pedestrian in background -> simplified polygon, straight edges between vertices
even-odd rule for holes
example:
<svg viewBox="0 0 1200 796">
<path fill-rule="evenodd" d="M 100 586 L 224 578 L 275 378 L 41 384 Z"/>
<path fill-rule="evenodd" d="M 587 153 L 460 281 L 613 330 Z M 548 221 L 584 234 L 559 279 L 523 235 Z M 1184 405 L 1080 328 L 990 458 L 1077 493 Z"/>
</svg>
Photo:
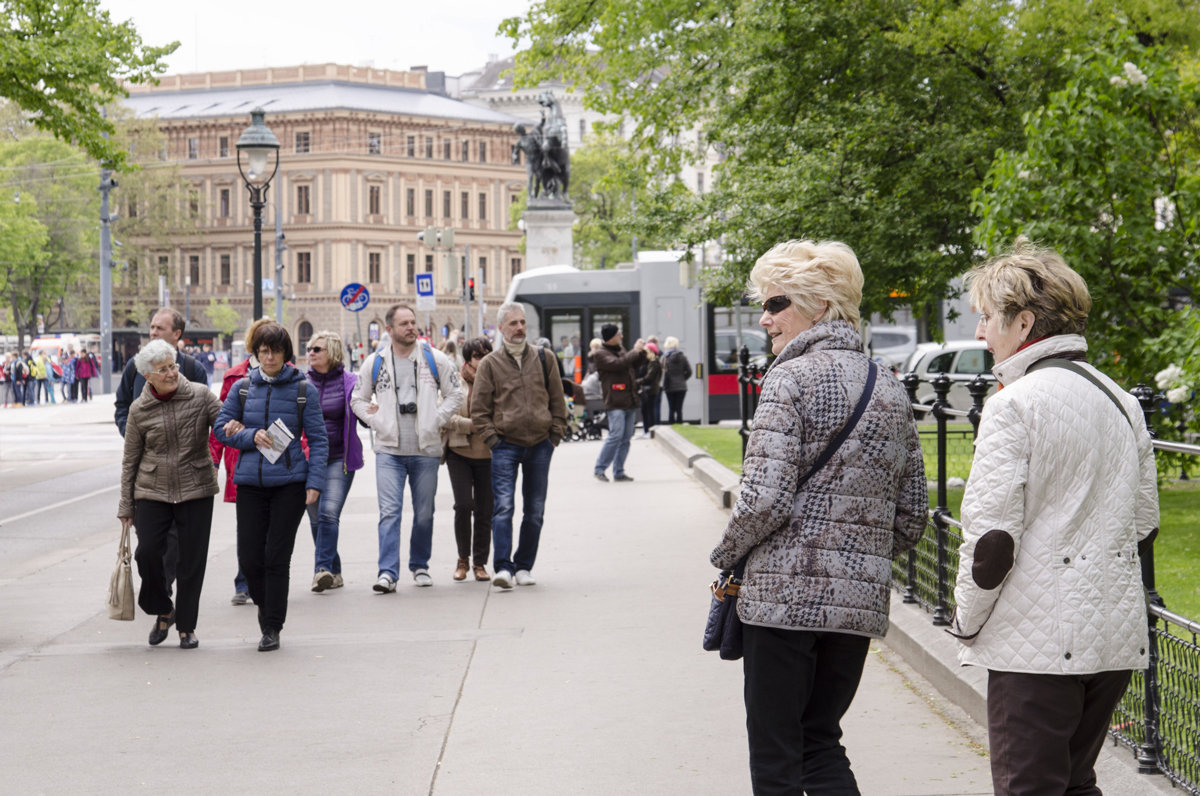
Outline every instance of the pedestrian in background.
<svg viewBox="0 0 1200 796">
<path fill-rule="evenodd" d="M 3 406 L 7 408 L 13 403 L 14 393 L 15 393 L 12 372 L 12 360 L 11 351 L 0 357 L 0 390 L 3 396 Z"/>
<path fill-rule="evenodd" d="M 662 389 L 666 393 L 668 406 L 668 424 L 683 424 L 682 408 L 688 387 L 687 382 L 691 375 L 691 365 L 685 353 L 680 349 L 677 337 L 669 336 L 664 340 L 663 369 L 664 375 Z"/>
<path fill-rule="evenodd" d="M 307 388 L 305 377 L 290 363 L 294 356 L 291 338 L 285 328 L 272 320 L 255 329 L 251 347 L 260 363 L 227 395 L 213 429 L 220 443 L 240 449 L 234 480 L 237 485 L 237 530 L 239 563 L 257 610 L 261 636 L 258 651 L 278 650 L 287 612 L 290 564 L 297 530 L 307 505 L 317 502 L 324 488 L 328 443 L 319 401 Z M 307 437 L 309 452 L 307 460 L 301 447 L 301 434 Z M 263 452 L 273 450 L 279 456 L 273 461 Z"/>
<path fill-rule="evenodd" d="M 598 481 L 610 481 L 605 472 L 611 464 L 613 471 L 613 482 L 630 482 L 635 480 L 625 472 L 625 463 L 636 426 L 640 402 L 635 371 L 646 359 L 645 342 L 639 338 L 629 352 L 622 347 L 623 332 L 616 324 L 603 324 L 601 331 L 602 346 L 593 353 L 592 358 L 600 379 L 609 431 L 594 466 L 594 476 Z"/>
<path fill-rule="evenodd" d="M 518 302 L 504 302 L 496 312 L 502 345 L 485 356 L 477 368 L 471 402 L 471 418 L 474 429 L 491 451 L 492 461 L 494 585 L 503 590 L 537 584 L 533 574 L 543 523 L 549 471 L 553 451 L 567 431 L 566 405 L 554 353 L 527 343 L 525 310 Z M 515 509 L 515 493 L 518 470 L 522 481 L 523 515 L 517 549 L 512 551 L 512 526 Z"/>
<path fill-rule="evenodd" d="M 43 401 L 43 395 L 46 391 L 47 383 L 46 369 L 47 365 L 44 351 L 39 350 L 35 356 L 31 355 L 29 361 L 29 385 L 31 389 L 33 398 L 32 403 L 36 405 Z"/>
<path fill-rule="evenodd" d="M 77 358 L 74 348 L 68 350 L 64 353 L 62 367 L 62 373 L 64 399 L 72 402 L 76 402 L 78 398 L 77 391 L 77 384 L 75 372 L 76 368 Z"/>
<path fill-rule="evenodd" d="M 642 438 L 650 438 L 650 429 L 656 424 L 656 410 L 659 402 L 662 373 L 661 361 L 658 356 L 659 350 L 655 342 L 646 342 L 646 360 L 639 372 L 637 379 L 641 403 L 643 431 Z"/>
<path fill-rule="evenodd" d="M 491 580 L 486 567 L 489 558 L 494 500 L 492 486 L 492 452 L 477 432 L 470 415 L 470 400 L 478 365 L 494 348 L 486 337 L 478 337 L 467 341 L 461 348 L 464 361 L 460 373 L 467 390 L 466 397 L 457 414 L 452 417 L 445 428 L 447 445 L 445 458 L 454 498 L 454 526 L 458 560 L 452 577 L 456 582 L 465 580 L 470 567 L 476 581 Z"/>
<path fill-rule="evenodd" d="M 351 396 L 358 375 L 345 369 L 344 347 L 340 335 L 331 331 L 319 331 L 310 340 L 307 347 L 307 355 L 310 368 L 306 375 L 321 409 L 329 448 L 325 476 L 325 487 L 318 502 L 308 505 L 307 510 L 314 542 L 314 572 L 312 591 L 321 592 L 344 585 L 341 560 L 337 550 L 341 513 L 356 472 L 363 467 L 363 450 L 357 429 L 358 422 L 351 408 Z"/>
<path fill-rule="evenodd" d="M 750 293 L 764 306 L 761 318 L 777 358 L 765 376 L 744 461 L 742 488 L 726 528 L 709 561 L 720 570 L 745 562 L 736 609 L 743 624 L 744 688 L 752 788 L 755 794 L 859 794 L 859 790 L 843 745 L 840 722 L 858 689 L 871 638 L 883 638 L 888 628 L 892 559 L 916 545 L 925 527 L 928 501 L 921 448 L 907 393 L 891 375 L 876 377 L 858 331 L 863 276 L 855 254 L 841 242 L 788 241 L 760 256 L 750 275 Z M 856 420 L 856 410 L 864 396 L 867 404 Z"/>
<path fill-rule="evenodd" d="M 993 788 L 997 794 L 1099 794 L 1094 767 L 1115 708 L 1135 671 L 1148 666 L 1146 608 L 1138 555 L 1150 547 L 1159 525 L 1155 454 L 1136 399 L 1086 362 L 1087 343 L 1083 335 L 1092 303 L 1085 282 L 1057 253 L 1018 238 L 1012 250 L 975 268 L 966 276 L 972 303 L 981 314 L 976 334 L 995 355 L 993 371 L 1003 387 L 984 406 L 962 507 L 963 535 L 955 594 L 956 612 L 951 631 L 961 641 L 960 662 L 988 669 L 987 706 Z"/>
<path fill-rule="evenodd" d="M 100 364 L 94 352 L 87 347 L 80 351 L 76 364 L 76 379 L 79 389 L 79 398 L 81 402 L 88 402 L 91 397 L 89 380 L 100 375 Z"/>
<path fill-rule="evenodd" d="M 215 471 L 210 465 L 206 450 L 209 431 L 220 410 L 220 402 L 209 390 L 180 377 L 174 347 L 162 339 L 147 342 L 132 360 L 146 383 L 141 394 L 130 406 L 125 429 L 119 516 L 123 529 L 133 525 L 137 534 L 136 560 L 141 582 L 138 602 L 143 611 L 157 617 L 148 642 L 154 646 L 165 640 L 172 624 L 178 627 L 181 648 L 193 649 L 199 645 L 195 632 L 208 551 L 214 496 L 219 490 Z M 177 592 L 174 604 L 164 563 L 168 533 L 174 526 L 178 531 Z"/>
</svg>

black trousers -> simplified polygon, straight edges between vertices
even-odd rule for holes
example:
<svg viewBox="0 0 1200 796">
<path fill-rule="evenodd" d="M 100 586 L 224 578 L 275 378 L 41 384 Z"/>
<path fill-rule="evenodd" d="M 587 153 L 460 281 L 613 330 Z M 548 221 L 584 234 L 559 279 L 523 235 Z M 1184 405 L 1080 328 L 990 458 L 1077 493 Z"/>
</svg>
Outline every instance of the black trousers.
<svg viewBox="0 0 1200 796">
<path fill-rule="evenodd" d="M 214 498 L 208 497 L 176 504 L 147 500 L 135 500 L 134 521 L 137 537 L 135 556 L 141 581 L 138 604 L 148 615 L 168 615 L 175 609 L 177 629 L 181 632 L 195 632 L 199 602 L 206 568 Z M 170 586 L 164 566 L 164 558 L 172 525 L 178 530 L 177 596 L 173 607 L 170 593 Z"/>
<path fill-rule="evenodd" d="M 487 564 L 490 552 L 491 528 L 494 505 L 491 477 L 491 458 L 477 459 L 463 456 L 447 448 L 446 461 L 454 499 L 454 529 L 459 558 L 472 560 L 475 565 L 483 566 Z"/>
<path fill-rule="evenodd" d="M 304 483 L 291 483 L 276 487 L 257 487 L 238 484 L 236 503 L 238 560 L 252 599 L 258 610 L 260 630 L 282 630 L 286 619 L 289 587 L 290 562 L 299 525 L 305 513 L 306 489 Z"/>
<path fill-rule="evenodd" d="M 648 432 L 655 424 L 655 413 L 659 400 L 659 392 L 643 391 L 641 397 L 641 407 L 643 431 Z"/>
<path fill-rule="evenodd" d="M 668 412 L 668 424 L 683 424 L 682 407 L 686 394 L 686 390 L 682 391 L 667 392 Z"/>
<path fill-rule="evenodd" d="M 1126 689 L 1131 677 L 1130 670 L 1110 671 L 1087 675 L 1059 675 L 989 671 L 987 707 L 990 753 L 994 792 L 999 796 L 1099 796 L 1094 767 L 1106 735 L 1113 711 Z"/>
<path fill-rule="evenodd" d="M 799 631 L 748 625 L 744 626 L 744 694 L 747 716 L 751 780 L 754 796 L 787 795 L 857 796 L 859 791 L 841 740 L 840 720 L 849 707 L 858 688 L 870 642 L 867 637 L 843 633 Z"/>
</svg>

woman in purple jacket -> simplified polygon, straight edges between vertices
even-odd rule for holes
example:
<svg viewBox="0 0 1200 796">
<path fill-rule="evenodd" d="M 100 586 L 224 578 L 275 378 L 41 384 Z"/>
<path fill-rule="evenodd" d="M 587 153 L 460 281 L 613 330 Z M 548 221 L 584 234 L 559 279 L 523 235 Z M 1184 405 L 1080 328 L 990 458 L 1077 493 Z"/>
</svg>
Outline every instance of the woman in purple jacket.
<svg viewBox="0 0 1200 796">
<path fill-rule="evenodd" d="M 344 586 L 340 557 L 337 552 L 340 516 L 355 472 L 363 467 L 363 449 L 357 433 L 357 420 L 350 408 L 350 397 L 358 375 L 344 368 L 344 348 L 339 334 L 329 331 L 320 331 L 308 342 L 307 353 L 309 367 L 307 378 L 314 391 L 310 390 L 310 400 L 319 399 L 329 443 L 326 484 L 318 502 L 307 507 L 315 548 L 314 578 L 311 591 L 318 592 Z"/>
</svg>

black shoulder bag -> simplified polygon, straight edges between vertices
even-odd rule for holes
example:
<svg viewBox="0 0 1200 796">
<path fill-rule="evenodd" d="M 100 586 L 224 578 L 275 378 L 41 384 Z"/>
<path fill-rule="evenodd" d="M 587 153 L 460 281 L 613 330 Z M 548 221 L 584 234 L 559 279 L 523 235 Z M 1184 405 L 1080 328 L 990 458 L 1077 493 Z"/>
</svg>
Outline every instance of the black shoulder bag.
<svg viewBox="0 0 1200 796">
<path fill-rule="evenodd" d="M 703 638 L 703 650 L 708 651 L 718 651 L 722 660 L 739 660 L 743 655 L 742 623 L 737 613 L 736 604 L 745 569 L 747 554 L 730 570 L 723 570 L 710 587 L 712 598 Z M 844 427 L 823 451 L 810 469 L 796 484 L 797 492 L 818 471 L 822 468 L 845 441 L 860 419 L 873 393 L 877 371 L 875 363 L 869 360 L 868 378 L 854 411 Z"/>
</svg>

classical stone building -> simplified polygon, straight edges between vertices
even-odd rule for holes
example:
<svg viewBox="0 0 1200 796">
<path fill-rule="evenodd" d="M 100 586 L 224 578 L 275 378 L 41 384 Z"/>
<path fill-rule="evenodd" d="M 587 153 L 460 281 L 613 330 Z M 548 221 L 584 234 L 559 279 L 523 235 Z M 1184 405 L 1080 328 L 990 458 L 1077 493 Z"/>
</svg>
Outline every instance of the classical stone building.
<svg viewBox="0 0 1200 796">
<path fill-rule="evenodd" d="M 417 240 L 417 233 L 429 226 L 455 228 L 454 255 L 468 263 L 477 298 L 470 325 L 473 333 L 479 332 L 479 298 L 486 302 L 485 323 L 489 325 L 513 274 L 521 271 L 520 231 L 508 229 L 508 209 L 525 183 L 524 167 L 510 164 L 515 117 L 450 98 L 442 92 L 442 75 L 324 64 L 320 65 L 167 76 L 156 86 L 132 86 L 126 103 L 140 118 L 156 118 L 166 137 L 166 158 L 177 162 L 202 199 L 192 206 L 201 233 L 179 237 L 145 264 L 167 274 L 173 305 L 182 310 L 189 277 L 191 314 L 203 327 L 209 302 L 225 298 L 247 324 L 252 312 L 253 235 L 248 193 L 238 173 L 235 145 L 256 106 L 266 110 L 266 124 L 281 141 L 279 172 L 270 185 L 263 226 L 263 277 L 275 276 L 274 228 L 278 211 L 286 241 L 283 263 L 284 321 L 300 343 L 320 328 L 341 331 L 347 341 L 381 334 L 385 309 L 394 302 L 416 303 L 416 275 L 433 273 L 437 309 L 417 316 L 439 336 L 442 326 L 461 327 L 466 313 L 458 284 L 448 281 L 442 253 Z M 338 296 L 348 283 L 362 283 L 370 292 L 370 305 L 358 316 L 342 308 Z M 274 291 L 264 290 L 264 311 L 274 315 Z"/>
</svg>

